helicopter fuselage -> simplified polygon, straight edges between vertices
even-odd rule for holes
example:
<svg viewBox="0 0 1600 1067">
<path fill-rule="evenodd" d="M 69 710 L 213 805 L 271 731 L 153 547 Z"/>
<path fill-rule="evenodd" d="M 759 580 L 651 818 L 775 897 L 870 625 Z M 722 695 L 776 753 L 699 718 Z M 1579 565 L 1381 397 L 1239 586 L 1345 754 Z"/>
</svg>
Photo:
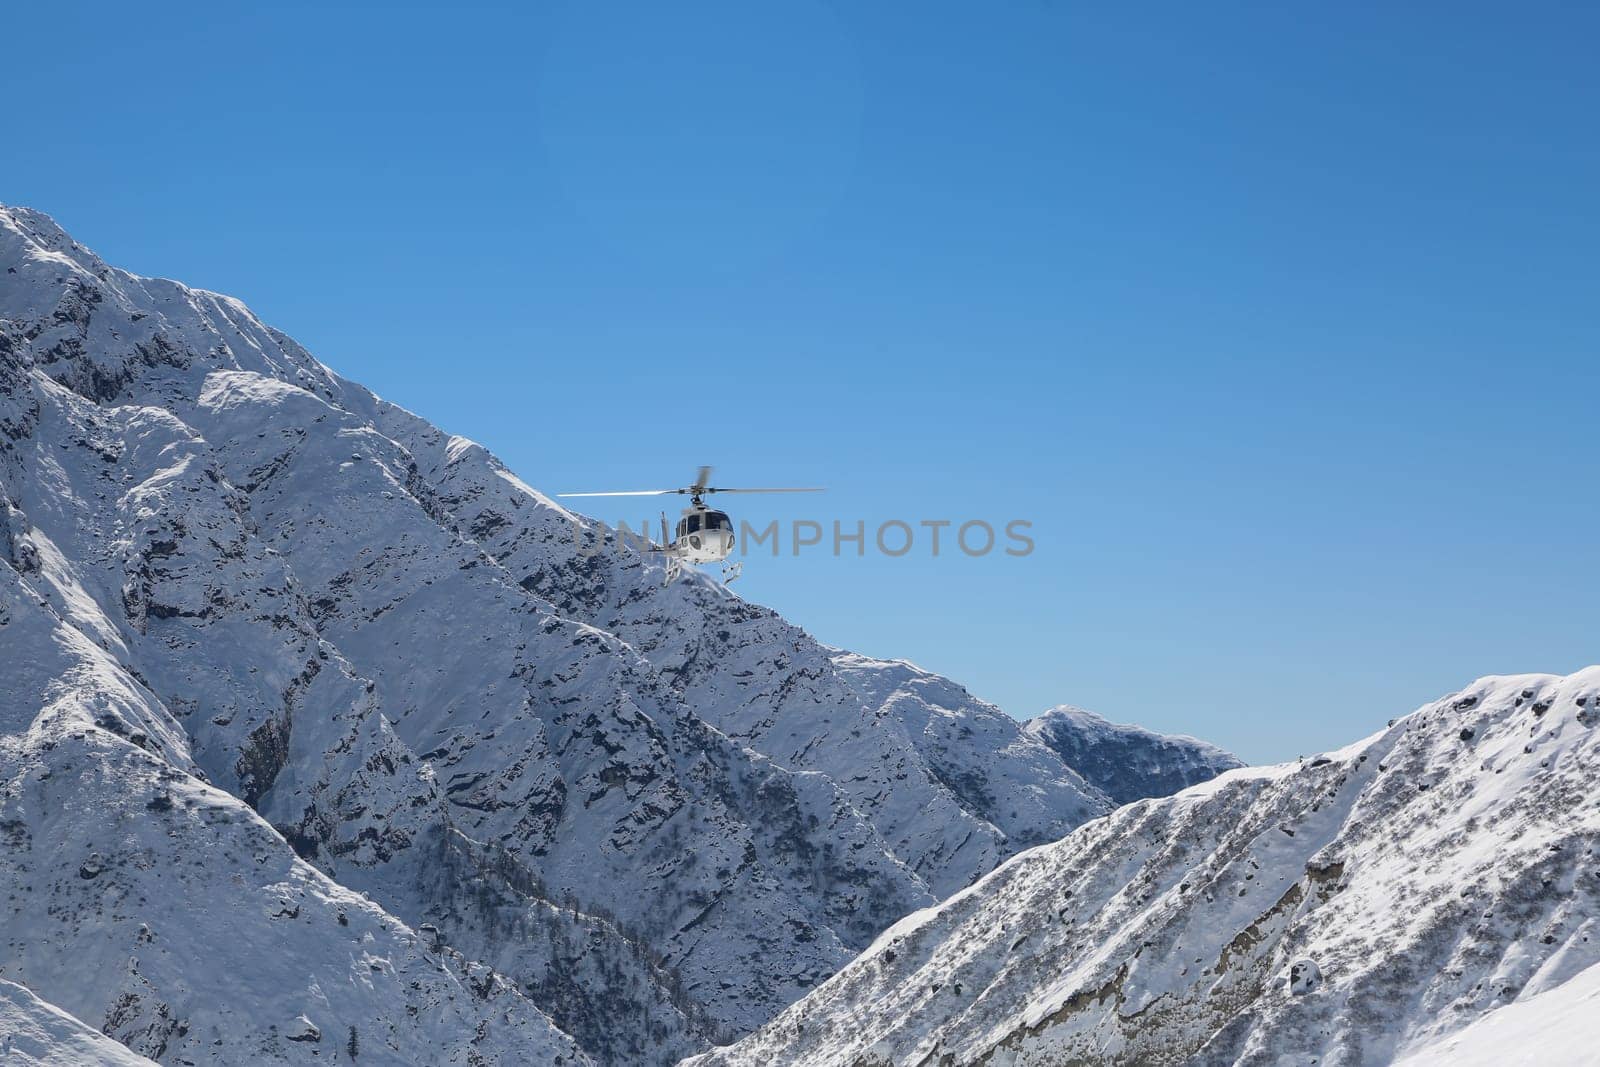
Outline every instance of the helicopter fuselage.
<svg viewBox="0 0 1600 1067">
<path fill-rule="evenodd" d="M 667 548 L 668 552 L 686 562 L 699 564 L 720 562 L 728 558 L 735 545 L 735 535 L 731 518 L 724 512 L 710 508 L 697 502 L 684 509 L 676 527 L 675 536 Z"/>
</svg>

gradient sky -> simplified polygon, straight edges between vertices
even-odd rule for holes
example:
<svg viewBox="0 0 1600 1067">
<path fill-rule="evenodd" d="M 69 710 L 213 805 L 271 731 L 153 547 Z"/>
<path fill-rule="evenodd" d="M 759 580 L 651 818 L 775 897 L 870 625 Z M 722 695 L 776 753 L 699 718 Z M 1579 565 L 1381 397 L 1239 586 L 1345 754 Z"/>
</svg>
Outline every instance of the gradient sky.
<svg viewBox="0 0 1600 1067">
<path fill-rule="evenodd" d="M 605 3 L 506 6 L 21 4 L 7 11 L 1 79 L 0 201 L 39 207 L 115 264 L 235 294 L 342 373 L 493 450 L 546 492 L 676 485 L 710 462 L 726 484 L 826 484 L 825 498 L 732 498 L 744 518 L 1032 520 L 1033 556 L 752 559 L 738 588 L 836 645 L 918 661 L 1024 718 L 1060 701 L 1220 743 L 1257 762 L 1339 746 L 1484 673 L 1572 670 L 1600 659 L 1600 206 L 1600 10 L 1588 5 L 1364 4 L 983 4 Z M 588 509 L 608 521 L 652 514 L 599 502 Z"/>
</svg>

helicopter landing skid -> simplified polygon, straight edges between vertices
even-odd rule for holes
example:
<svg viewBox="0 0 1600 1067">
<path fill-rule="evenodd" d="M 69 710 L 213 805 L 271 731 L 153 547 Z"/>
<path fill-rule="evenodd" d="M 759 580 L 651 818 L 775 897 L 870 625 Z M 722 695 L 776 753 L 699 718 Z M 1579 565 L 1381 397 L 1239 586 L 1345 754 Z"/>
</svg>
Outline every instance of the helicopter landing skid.
<svg viewBox="0 0 1600 1067">
<path fill-rule="evenodd" d="M 724 585 L 730 584 L 742 574 L 742 561 L 737 561 L 730 563 L 725 563 L 722 569 L 722 580 Z"/>
</svg>

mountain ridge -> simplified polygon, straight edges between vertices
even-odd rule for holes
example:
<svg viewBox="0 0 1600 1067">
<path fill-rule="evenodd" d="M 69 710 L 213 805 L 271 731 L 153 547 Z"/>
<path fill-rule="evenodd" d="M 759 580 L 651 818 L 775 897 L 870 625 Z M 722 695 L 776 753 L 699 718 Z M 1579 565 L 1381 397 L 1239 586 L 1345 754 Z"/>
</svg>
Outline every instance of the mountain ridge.
<svg viewBox="0 0 1600 1067">
<path fill-rule="evenodd" d="M 1171 796 L 1126 805 L 1055 842 L 1021 854 L 947 901 L 902 919 L 828 982 L 743 1041 L 685 1061 L 693 1067 L 804 1064 L 808 1067 L 1095 1063 L 1262 1065 L 1289 1061 L 1374 1066 L 1495 1031 L 1496 1012 L 1557 989 L 1600 963 L 1600 809 L 1592 789 L 1600 771 L 1600 666 L 1566 675 L 1487 676 L 1344 748 L 1276 767 L 1236 769 Z M 1592 1024 L 1560 1035 L 1560 1048 L 1588 1047 L 1596 1035 Z"/>
<path fill-rule="evenodd" d="M 482 449 L 343 379 L 236 299 L 111 268 L 38 211 L 0 210 L 0 569 L 17 578 L 19 606 L 37 603 L 102 664 L 81 700 L 116 706 L 84 720 L 85 740 L 136 749 L 176 774 L 248 804 L 317 875 L 364 894 L 429 951 L 505 972 L 492 985 L 532 1027 L 542 1005 L 601 1063 L 661 1063 L 754 1027 L 833 973 L 896 918 L 969 883 L 1024 846 L 1053 838 L 1110 808 L 1110 801 L 1007 715 L 938 676 L 836 651 L 696 571 L 664 588 L 660 562 L 614 550 L 614 531 L 558 506 Z M 112 1006 L 78 1001 L 35 943 L 36 992 L 93 1022 Z M 145 979 L 140 1001 L 175 1018 L 191 994 Z M 598 556 L 576 550 L 575 525 L 606 545 Z M 17 709 L 41 708 L 42 691 L 15 691 Z M 292 1056 L 302 1043 L 275 1039 L 272 1056 Z"/>
</svg>

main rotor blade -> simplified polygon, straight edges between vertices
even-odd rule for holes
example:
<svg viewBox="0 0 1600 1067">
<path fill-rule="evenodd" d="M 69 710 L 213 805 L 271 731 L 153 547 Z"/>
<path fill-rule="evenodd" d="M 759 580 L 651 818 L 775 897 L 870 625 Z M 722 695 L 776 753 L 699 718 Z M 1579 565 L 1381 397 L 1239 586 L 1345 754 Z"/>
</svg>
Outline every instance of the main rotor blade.
<svg viewBox="0 0 1600 1067">
<path fill-rule="evenodd" d="M 709 485 L 713 469 L 711 466 L 699 466 L 698 473 L 693 488 L 703 490 Z"/>
<path fill-rule="evenodd" d="M 662 490 L 627 491 L 565 493 L 557 494 L 558 497 L 603 497 L 626 496 L 644 496 L 678 494 L 686 491 L 682 489 L 664 489 Z"/>
<path fill-rule="evenodd" d="M 793 493 L 826 491 L 821 487 L 794 488 L 788 487 L 777 488 L 772 487 L 768 488 L 707 488 L 702 491 L 708 493 Z"/>
</svg>

